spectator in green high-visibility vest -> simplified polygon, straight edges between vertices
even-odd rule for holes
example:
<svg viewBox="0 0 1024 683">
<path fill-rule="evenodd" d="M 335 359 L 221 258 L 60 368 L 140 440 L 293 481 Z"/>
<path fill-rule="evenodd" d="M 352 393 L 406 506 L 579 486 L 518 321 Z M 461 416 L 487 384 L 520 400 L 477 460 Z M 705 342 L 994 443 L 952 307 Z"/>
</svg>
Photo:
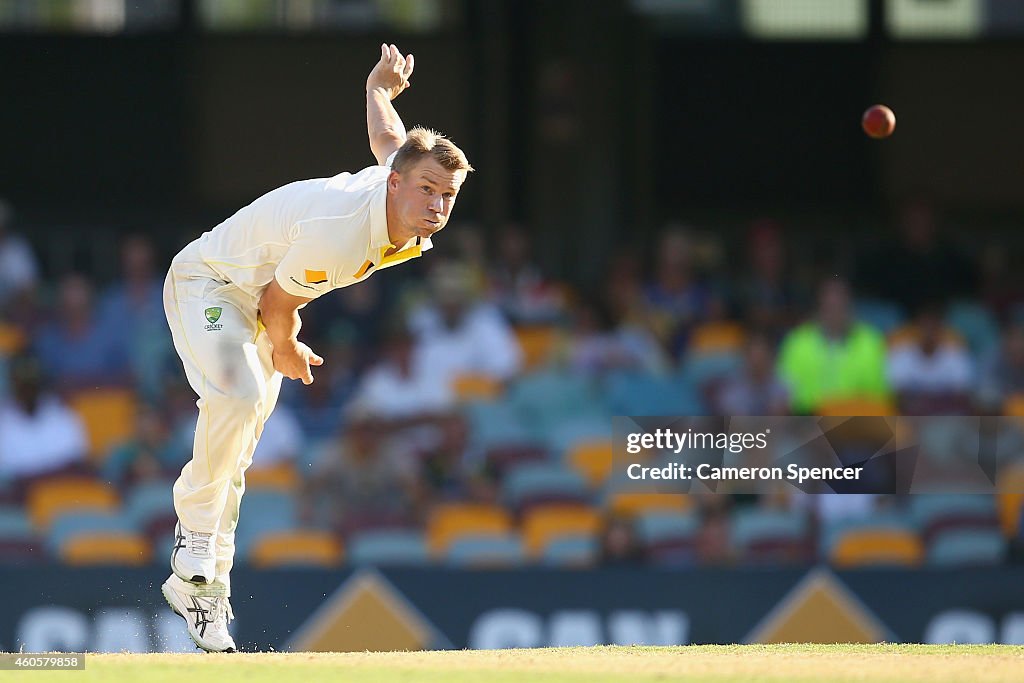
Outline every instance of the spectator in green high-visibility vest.
<svg viewBox="0 0 1024 683">
<path fill-rule="evenodd" d="M 814 414 L 823 404 L 834 401 L 863 400 L 885 402 L 891 397 L 886 375 L 886 343 L 882 334 L 871 326 L 856 320 L 852 316 L 849 286 L 842 279 L 827 279 L 819 289 L 817 317 L 792 330 L 783 338 L 779 358 L 779 374 L 790 390 L 791 406 L 793 414 Z"/>
</svg>

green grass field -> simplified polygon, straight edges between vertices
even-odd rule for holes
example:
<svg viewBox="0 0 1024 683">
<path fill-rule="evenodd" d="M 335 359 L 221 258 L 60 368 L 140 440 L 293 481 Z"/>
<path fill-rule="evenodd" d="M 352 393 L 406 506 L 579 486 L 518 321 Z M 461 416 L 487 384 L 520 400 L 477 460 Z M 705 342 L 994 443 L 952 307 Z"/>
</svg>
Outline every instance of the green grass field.
<svg viewBox="0 0 1024 683">
<path fill-rule="evenodd" d="M 269 653 L 216 655 L 154 654 L 89 654 L 85 672 L 25 672 L 12 676 L 36 682 L 69 681 L 80 683 L 117 680 L 150 681 L 215 680 L 219 682 L 272 683 L 331 680 L 347 683 L 464 683 L 561 682 L 632 683 L 647 681 L 688 681 L 711 683 L 807 681 L 823 682 L 920 683 L 1024 681 L 1024 646 L 820 645 L 752 645 L 748 646 L 627 647 L 562 648 L 529 650 L 380 653 Z"/>
</svg>

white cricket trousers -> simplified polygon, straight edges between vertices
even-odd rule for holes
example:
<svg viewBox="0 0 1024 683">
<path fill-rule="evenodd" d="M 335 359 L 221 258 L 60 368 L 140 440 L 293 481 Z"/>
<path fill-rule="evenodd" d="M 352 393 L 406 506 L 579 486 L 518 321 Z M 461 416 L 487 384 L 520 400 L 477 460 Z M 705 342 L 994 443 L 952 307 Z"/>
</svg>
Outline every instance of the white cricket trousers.
<svg viewBox="0 0 1024 683">
<path fill-rule="evenodd" d="M 235 286 L 215 279 L 216 273 L 186 256 L 194 251 L 188 247 L 171 264 L 164 288 L 164 305 L 175 348 L 182 361 L 189 383 L 198 396 L 198 414 L 192 459 L 185 465 L 173 487 L 174 507 L 181 524 L 190 530 L 215 534 L 216 582 L 226 585 L 230 594 L 229 573 L 233 564 L 235 532 L 241 500 L 245 489 L 244 471 L 251 465 L 254 449 L 278 398 L 283 375 L 273 369 L 271 345 L 257 318 L 257 302 Z"/>
</svg>

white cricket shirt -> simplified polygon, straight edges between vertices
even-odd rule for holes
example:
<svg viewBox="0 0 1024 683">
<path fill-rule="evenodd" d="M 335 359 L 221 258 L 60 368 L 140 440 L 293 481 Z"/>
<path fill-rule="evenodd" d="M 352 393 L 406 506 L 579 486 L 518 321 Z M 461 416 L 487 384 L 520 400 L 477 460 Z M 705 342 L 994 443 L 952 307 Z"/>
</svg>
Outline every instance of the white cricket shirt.
<svg viewBox="0 0 1024 683">
<path fill-rule="evenodd" d="M 187 246 L 174 260 L 172 267 L 231 283 L 257 301 L 272 278 L 289 294 L 313 299 L 332 290 L 359 282 L 381 269 L 418 256 L 432 247 L 430 238 L 414 238 L 396 253 L 384 256 L 390 245 L 386 217 L 386 184 L 393 153 L 385 166 L 372 166 L 354 174 L 342 173 L 332 177 L 293 182 L 263 195 Z"/>
</svg>

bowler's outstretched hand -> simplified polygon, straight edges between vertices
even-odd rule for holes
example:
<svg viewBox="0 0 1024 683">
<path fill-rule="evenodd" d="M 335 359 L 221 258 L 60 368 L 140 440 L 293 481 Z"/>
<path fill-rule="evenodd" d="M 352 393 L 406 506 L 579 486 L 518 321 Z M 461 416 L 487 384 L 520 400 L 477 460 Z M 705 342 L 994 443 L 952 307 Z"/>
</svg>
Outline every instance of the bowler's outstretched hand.
<svg viewBox="0 0 1024 683">
<path fill-rule="evenodd" d="M 368 92 L 372 90 L 382 90 L 391 101 L 410 86 L 410 80 L 414 67 L 414 56 L 410 54 L 404 57 L 395 45 L 381 44 L 381 59 L 372 69 L 367 79 L 366 86 Z"/>
</svg>

